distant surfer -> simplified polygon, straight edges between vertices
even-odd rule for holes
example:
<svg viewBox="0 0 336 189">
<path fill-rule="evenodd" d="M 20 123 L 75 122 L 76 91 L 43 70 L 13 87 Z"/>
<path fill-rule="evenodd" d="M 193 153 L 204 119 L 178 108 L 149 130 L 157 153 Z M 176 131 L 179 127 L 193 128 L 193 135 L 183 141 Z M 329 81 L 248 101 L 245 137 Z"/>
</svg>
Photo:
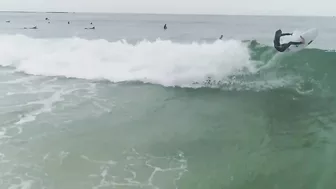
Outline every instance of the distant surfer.
<svg viewBox="0 0 336 189">
<path fill-rule="evenodd" d="M 292 45 L 297 45 L 304 44 L 305 42 L 304 38 L 301 36 L 299 37 L 303 40 L 300 42 L 292 42 L 292 41 L 288 43 L 280 44 L 280 39 L 282 36 L 291 35 L 293 34 L 291 33 L 282 33 L 281 29 L 280 29 L 275 32 L 274 42 L 273 40 L 274 44 L 274 46 L 276 50 L 280 52 L 284 52 L 287 49 Z"/>
<path fill-rule="evenodd" d="M 22 29 L 37 29 L 37 26 L 36 26 L 29 28 L 25 27 Z"/>
<path fill-rule="evenodd" d="M 165 23 L 164 28 L 164 30 L 167 30 L 167 25 Z"/>
<path fill-rule="evenodd" d="M 221 40 L 223 37 L 223 35 L 221 35 L 219 39 Z"/>
<path fill-rule="evenodd" d="M 96 28 L 94 27 L 90 28 L 84 28 L 86 29 L 90 29 L 94 30 Z"/>
</svg>

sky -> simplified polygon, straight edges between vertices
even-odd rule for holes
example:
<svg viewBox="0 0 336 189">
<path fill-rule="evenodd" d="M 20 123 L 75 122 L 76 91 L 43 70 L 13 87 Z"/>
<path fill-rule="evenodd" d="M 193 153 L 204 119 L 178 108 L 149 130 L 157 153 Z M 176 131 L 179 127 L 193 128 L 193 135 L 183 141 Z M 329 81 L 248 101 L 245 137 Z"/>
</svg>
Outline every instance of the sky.
<svg viewBox="0 0 336 189">
<path fill-rule="evenodd" d="M 246 15 L 297 15 L 330 16 L 336 15 L 336 0 L 321 0 L 317 1 L 313 0 L 235 0 L 0 0 L 0 11 L 43 11 L 88 12 L 135 13 L 190 14 L 223 14 Z"/>
</svg>

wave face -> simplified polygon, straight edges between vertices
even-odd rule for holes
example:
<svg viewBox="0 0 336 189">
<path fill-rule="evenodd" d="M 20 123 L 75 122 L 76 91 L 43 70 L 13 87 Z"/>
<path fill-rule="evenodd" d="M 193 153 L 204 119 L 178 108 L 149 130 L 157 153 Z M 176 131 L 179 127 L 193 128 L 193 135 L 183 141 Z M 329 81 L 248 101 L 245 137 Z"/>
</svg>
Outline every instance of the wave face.
<svg viewBox="0 0 336 189">
<path fill-rule="evenodd" d="M 243 89 L 247 90 L 254 89 L 260 90 L 272 88 L 287 87 L 293 87 L 299 90 L 306 87 L 305 91 L 310 91 L 313 85 L 321 87 L 321 83 L 315 81 L 320 80 L 333 70 L 334 64 L 332 64 L 336 59 L 336 53 L 317 49 L 306 49 L 296 54 L 277 54 L 272 47 L 262 45 L 255 41 L 244 42 L 235 40 L 217 41 L 210 43 L 198 43 L 184 44 L 161 40 L 157 40 L 153 42 L 143 41 L 136 44 L 131 44 L 125 41 L 110 42 L 105 40 L 89 40 L 78 38 L 56 39 L 39 39 L 31 38 L 21 35 L 0 35 L 0 65 L 13 68 L 18 71 L 33 75 L 56 76 L 94 80 L 108 80 L 112 82 L 139 82 L 157 84 L 165 86 L 191 87 L 218 86 L 230 89 Z"/>
<path fill-rule="evenodd" d="M 262 64 L 257 68 L 259 73 L 273 73 L 281 77 L 288 76 L 295 79 L 292 80 L 293 88 L 300 93 L 305 93 L 307 92 L 312 93 L 316 92 L 320 94 L 335 93 L 331 90 L 336 89 L 334 71 L 336 68 L 336 55 L 335 51 L 328 50 L 307 48 L 297 53 L 276 53 L 273 49 L 273 47 L 262 45 L 254 41 L 249 43 L 249 47 L 253 53 L 251 55 L 251 59 L 258 61 Z"/>
</svg>

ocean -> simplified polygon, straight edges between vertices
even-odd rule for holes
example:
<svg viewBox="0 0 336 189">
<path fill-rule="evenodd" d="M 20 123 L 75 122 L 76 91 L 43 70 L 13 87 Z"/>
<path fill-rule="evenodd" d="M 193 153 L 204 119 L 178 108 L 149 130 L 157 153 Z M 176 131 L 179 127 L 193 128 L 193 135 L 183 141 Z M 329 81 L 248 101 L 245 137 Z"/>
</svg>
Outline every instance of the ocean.
<svg viewBox="0 0 336 189">
<path fill-rule="evenodd" d="M 336 153 L 335 134 L 336 109 L 335 102 L 336 86 L 334 72 L 336 68 L 335 36 L 336 30 L 335 17 L 247 16 L 102 14 L 76 13 L 19 13 L 1 12 L 0 20 L 0 189 L 172 189 L 334 189 L 336 185 Z M 319 29 L 319 36 L 308 48 L 293 54 L 277 53 L 272 46 L 274 33 L 278 28 L 285 32 L 302 31 L 314 27 Z M 33 30 L 22 28 L 35 26 L 39 29 Z M 95 26 L 95 30 L 83 29 Z M 169 29 L 162 29 L 165 23 Z"/>
</svg>

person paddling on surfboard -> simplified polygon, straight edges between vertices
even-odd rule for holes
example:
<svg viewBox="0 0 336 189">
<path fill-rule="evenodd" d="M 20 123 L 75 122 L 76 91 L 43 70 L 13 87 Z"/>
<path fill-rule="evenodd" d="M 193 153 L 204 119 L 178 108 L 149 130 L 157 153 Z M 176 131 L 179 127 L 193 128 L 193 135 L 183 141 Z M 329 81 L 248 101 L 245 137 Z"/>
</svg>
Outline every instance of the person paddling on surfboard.
<svg viewBox="0 0 336 189">
<path fill-rule="evenodd" d="M 301 36 L 299 37 L 303 40 L 300 42 L 292 42 L 281 44 L 280 43 L 280 37 L 288 35 L 292 35 L 292 33 L 282 33 L 281 29 L 280 29 L 275 32 L 274 42 L 273 40 L 275 49 L 279 51 L 279 52 L 283 52 L 287 49 L 292 45 L 297 45 L 304 44 L 305 42 L 304 38 Z"/>
</svg>

